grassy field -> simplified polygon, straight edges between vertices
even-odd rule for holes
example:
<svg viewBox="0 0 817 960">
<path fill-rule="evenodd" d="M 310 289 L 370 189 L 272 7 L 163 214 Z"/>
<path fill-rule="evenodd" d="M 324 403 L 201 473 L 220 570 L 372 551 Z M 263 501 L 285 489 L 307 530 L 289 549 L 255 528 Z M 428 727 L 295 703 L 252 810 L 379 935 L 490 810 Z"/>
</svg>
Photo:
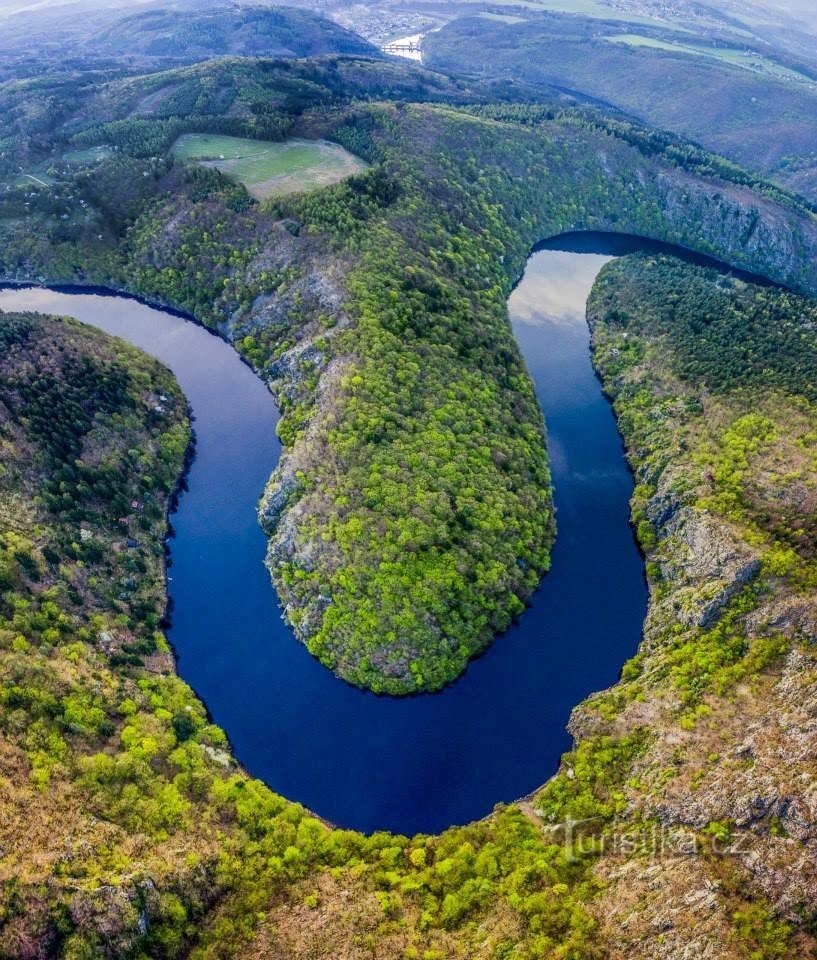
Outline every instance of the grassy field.
<svg viewBox="0 0 817 960">
<path fill-rule="evenodd" d="M 53 177 L 44 172 L 38 170 L 33 173 L 22 173 L 13 181 L 15 186 L 30 187 L 42 187 L 46 188 L 51 186 L 56 182 Z"/>
<path fill-rule="evenodd" d="M 621 21 L 636 24 L 643 24 L 655 26 L 655 20 L 645 16 L 609 5 L 601 0 L 540 0 L 532 5 L 556 13 L 565 13 L 597 18 L 612 21 Z M 682 26 L 669 20 L 661 23 L 665 29 L 676 30 L 683 30 Z M 507 1 L 513 4 L 513 0 Z"/>
<path fill-rule="evenodd" d="M 242 183 L 251 195 L 259 199 L 312 190 L 341 180 L 366 168 L 365 162 L 354 156 L 338 145 L 330 142 L 293 139 L 282 142 L 271 142 L 208 134 L 185 134 L 172 147 L 173 156 L 217 168 L 226 175 Z"/>
<path fill-rule="evenodd" d="M 100 145 L 82 149 L 71 150 L 62 154 L 62 159 L 67 162 L 73 165 L 88 165 L 100 162 L 110 157 L 113 153 L 112 148 L 106 145 Z"/>
<path fill-rule="evenodd" d="M 618 10 L 599 0 L 543 0 L 535 5 L 554 12 L 576 14 L 607 19 L 620 19 L 628 21 L 641 21 L 642 17 Z"/>
<path fill-rule="evenodd" d="M 522 23 L 525 18 L 516 16 L 499 14 L 487 12 L 482 12 L 477 15 L 484 19 L 486 19 L 506 23 Z"/>
<path fill-rule="evenodd" d="M 33 187 L 51 187 L 64 178 L 58 168 L 60 161 L 67 163 L 72 167 L 82 167 L 92 165 L 110 157 L 113 151 L 109 146 L 97 146 L 86 149 L 67 151 L 58 158 L 42 162 L 21 173 L 14 182 L 16 186 Z"/>
</svg>

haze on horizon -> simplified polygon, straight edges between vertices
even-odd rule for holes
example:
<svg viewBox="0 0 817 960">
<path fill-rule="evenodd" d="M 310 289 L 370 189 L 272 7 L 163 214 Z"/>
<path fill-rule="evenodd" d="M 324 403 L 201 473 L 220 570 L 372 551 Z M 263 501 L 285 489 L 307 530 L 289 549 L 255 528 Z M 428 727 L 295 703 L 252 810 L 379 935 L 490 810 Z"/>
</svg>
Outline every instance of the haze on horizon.
<svg viewBox="0 0 817 960">
<path fill-rule="evenodd" d="M 817 0 L 762 0 L 756 5 L 764 7 L 773 12 L 778 12 L 797 19 L 811 27 L 817 27 Z"/>
<path fill-rule="evenodd" d="M 33 11 L 45 12 L 50 8 L 55 8 L 79 5 L 85 8 L 95 7 L 100 9 L 143 5 L 153 0 L 79 0 L 79 4 L 76 0 L 0 0 L 0 15 L 12 15 L 17 13 Z"/>
<path fill-rule="evenodd" d="M 144 6 L 150 4 L 156 4 L 158 0 L 0 0 L 0 15 L 9 15 L 26 11 L 35 11 L 43 12 L 50 8 L 57 8 L 69 6 L 78 6 L 88 9 L 111 9 Z M 754 5 L 786 15 L 797 17 L 813 26 L 817 26 L 817 5 L 814 0 L 758 0 L 754 0 Z M 248 4 L 256 3 L 260 5 L 286 5 L 286 3 L 270 3 L 270 0 L 244 0 Z M 715 0 L 711 4 L 716 10 L 721 5 Z M 349 6 L 353 6 L 353 0 L 349 0 Z M 168 5 L 172 6 L 172 0 L 168 0 Z"/>
</svg>

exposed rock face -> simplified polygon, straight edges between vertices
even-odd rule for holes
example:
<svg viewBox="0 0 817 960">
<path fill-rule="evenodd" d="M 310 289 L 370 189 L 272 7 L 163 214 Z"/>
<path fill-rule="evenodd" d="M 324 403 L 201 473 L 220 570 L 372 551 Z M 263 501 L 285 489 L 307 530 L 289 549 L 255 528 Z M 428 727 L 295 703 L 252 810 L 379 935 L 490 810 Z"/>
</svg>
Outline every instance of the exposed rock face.
<svg viewBox="0 0 817 960">
<path fill-rule="evenodd" d="M 813 234 L 807 241 L 807 260 L 803 261 L 803 238 L 797 223 L 798 217 L 774 202 L 745 187 L 730 185 L 725 195 L 714 195 L 705 181 L 675 169 L 671 174 L 660 174 L 656 181 L 665 216 L 685 234 L 684 245 L 699 249 L 727 262 L 737 261 L 765 276 L 794 279 L 793 272 L 799 274 L 795 285 L 814 285 L 814 275 L 808 263 L 813 263 L 815 247 Z"/>
<path fill-rule="evenodd" d="M 703 730 L 672 737 L 672 712 L 662 711 L 653 720 L 657 741 L 639 768 L 642 775 L 659 766 L 677 771 L 672 781 L 655 796 L 631 811 L 659 822 L 661 843 L 676 830 L 689 829 L 694 839 L 694 854 L 680 860 L 657 851 L 645 861 L 612 860 L 599 868 L 613 886 L 605 900 L 612 943 L 629 957 L 733 956 L 729 926 L 737 892 L 741 898 L 764 898 L 780 922 L 793 922 L 796 930 L 817 906 L 817 803 L 815 799 L 814 757 L 817 753 L 815 658 L 794 652 L 787 660 L 779 679 L 764 680 L 753 692 L 743 691 L 729 710 L 713 707 L 712 719 Z M 673 937 L 668 943 L 655 938 L 666 918 L 672 920 Z M 717 840 L 707 833 L 712 823 L 726 825 L 722 839 Z M 660 897 L 654 897 L 651 878 L 659 882 Z M 803 956 L 795 945 L 783 956 Z M 696 953 L 702 938 L 710 952 Z M 725 751 L 714 762 L 714 748 Z M 622 902 L 630 904 L 631 913 L 622 910 Z"/>
<path fill-rule="evenodd" d="M 354 129 L 373 156 L 388 157 L 375 211 L 364 232 L 385 226 L 391 260 L 379 262 L 360 237 L 348 246 L 305 209 L 246 206 L 230 209 L 213 196 L 198 199 L 175 167 L 164 175 L 159 211 L 151 210 L 148 227 L 122 251 L 121 276 L 80 274 L 80 279 L 123 286 L 191 310 L 230 339 L 268 382 L 283 415 L 278 429 L 286 450 L 268 486 L 259 514 L 270 539 L 269 569 L 291 624 L 327 665 L 354 682 L 398 693 L 437 688 L 464 669 L 469 657 L 484 649 L 535 589 L 535 571 L 544 571 L 552 535 L 545 485 L 530 470 L 544 459 L 540 414 L 497 303 L 518 277 L 530 248 L 544 236 L 580 229 L 608 229 L 674 242 L 806 289 L 816 285 L 810 265 L 817 256 L 817 219 L 793 200 L 767 198 L 736 182 L 700 176 L 621 137 L 572 122 L 546 121 L 535 127 L 500 124 L 425 105 L 392 105 L 319 111 L 298 121 L 310 136 L 337 137 Z M 524 547 L 496 561 L 497 545 L 462 536 L 465 517 L 448 490 L 440 494 L 440 530 L 433 532 L 422 474 L 403 467 L 406 491 L 401 508 L 370 507 L 338 492 L 352 471 L 332 440 L 338 429 L 354 421 L 352 391 L 344 386 L 367 351 L 358 319 L 388 314 L 394 303 L 408 303 L 398 340 L 420 384 L 430 359 L 458 364 L 457 382 L 491 364 L 471 361 L 470 348 L 446 330 L 445 309 L 461 310 L 458 326 L 480 328 L 480 345 L 494 350 L 505 373 L 491 376 L 499 416 L 523 399 L 516 421 L 529 431 L 526 454 L 506 471 L 498 448 L 488 472 L 504 500 L 496 512 L 504 518 L 535 517 L 536 530 L 521 537 Z M 717 547 L 718 562 L 703 583 L 677 596 L 687 623 L 706 627 L 757 574 L 753 557 L 724 542 Z M 421 582 L 434 593 L 429 603 L 416 603 L 417 584 L 380 562 L 375 545 L 398 536 L 418 516 L 430 542 L 441 544 L 440 571 Z M 436 396 L 422 398 L 398 391 L 383 391 L 369 416 L 373 436 L 386 435 L 399 463 L 419 421 L 433 422 Z M 167 281 L 190 273 L 189 241 L 204 235 L 219 239 L 196 264 L 211 282 L 212 299 Z M 356 554 L 348 530 L 344 548 L 332 547 L 318 532 L 348 517 L 366 523 L 365 550 Z M 457 267 L 445 266 L 417 221 L 425 218 L 440 227 L 438 247 L 459 251 L 463 226 L 475 241 L 471 268 L 458 252 L 446 254 Z M 453 595 L 442 569 L 449 567 L 468 582 L 482 567 L 495 569 L 477 597 Z M 38 264 L 26 245 L 25 256 L 8 255 L 16 273 L 67 281 L 47 259 Z M 473 143 L 484 178 L 474 182 L 458 166 L 462 143 Z M 352 453 L 362 475 L 371 471 L 379 441 L 362 440 Z M 491 227 L 467 204 L 475 197 L 497 213 Z M 331 603 L 345 629 L 320 630 Z M 458 430 L 451 430 L 451 443 L 460 443 L 458 469 L 470 453 Z M 667 551 L 693 549 L 667 530 Z M 127 107 L 130 119 L 149 109 L 139 97 Z M 445 279 L 447 301 L 433 288 L 435 271 Z M 355 588 L 325 581 L 340 569 Z M 655 511 L 680 507 L 670 492 Z M 688 536 L 712 538 L 712 528 L 697 526 Z M 363 628 L 357 600 L 364 597 L 369 627 Z M 667 568 L 664 575 L 685 578 L 696 572 Z M 464 412 L 461 422 L 477 422 L 480 410 Z M 425 339 L 430 316 L 439 329 Z M 464 538 L 471 553 L 457 555 Z M 516 363 L 520 375 L 504 376 Z"/>
<path fill-rule="evenodd" d="M 316 486 L 296 478 L 343 468 L 332 463 L 331 445 L 326 442 L 326 424 L 342 412 L 342 398 L 337 388 L 341 372 L 355 363 L 354 355 L 339 356 L 315 344 L 327 334 L 315 318 L 331 318 L 330 336 L 353 325 L 349 315 L 354 308 L 342 284 L 346 268 L 311 251 L 303 267 L 304 240 L 286 229 L 279 248 L 259 254 L 257 269 L 298 265 L 298 275 L 284 292 L 259 299 L 230 332 L 236 338 L 253 330 L 281 330 L 280 339 L 293 336 L 297 342 L 279 356 L 266 371 L 273 394 L 286 403 L 306 402 L 311 408 L 311 423 L 284 454 L 269 483 L 259 514 L 270 539 L 269 567 L 286 611 L 299 637 L 307 643 L 332 600 L 323 594 L 295 598 L 278 572 L 290 563 L 310 571 L 318 564 L 342 564 L 342 556 L 326 559 L 327 546 L 316 541 L 311 522 L 334 508 Z M 817 258 L 817 224 L 799 211 L 787 209 L 739 185 L 706 180 L 641 157 L 634 148 L 607 145 L 588 155 L 556 129 L 553 136 L 574 156 L 579 180 L 599 178 L 623 192 L 625 214 L 609 215 L 609 200 L 579 190 L 584 214 L 572 222 L 543 221 L 535 230 L 538 236 L 584 227 L 630 231 L 696 248 L 751 270 L 763 271 L 799 286 L 814 283 L 806 265 L 812 252 Z M 673 600 L 682 622 L 701 627 L 711 626 L 731 599 L 757 576 L 760 564 L 755 553 L 723 526 L 700 514 L 687 513 L 670 488 L 650 504 L 651 518 L 662 530 L 661 558 L 663 577 L 678 584 Z M 411 651 L 400 661 L 394 647 L 382 666 L 390 676 L 411 665 Z M 645 230 L 641 221 L 645 207 L 654 210 L 651 229 Z M 310 396 L 313 372 L 319 377 L 317 390 Z M 335 653 L 343 660 L 342 645 Z"/>
<path fill-rule="evenodd" d="M 678 620 L 686 625 L 706 628 L 713 624 L 729 601 L 758 576 L 761 566 L 759 556 L 721 521 L 703 512 L 682 507 L 668 521 L 660 526 L 659 543 L 656 553 L 663 580 L 672 585 L 672 603 Z"/>
</svg>

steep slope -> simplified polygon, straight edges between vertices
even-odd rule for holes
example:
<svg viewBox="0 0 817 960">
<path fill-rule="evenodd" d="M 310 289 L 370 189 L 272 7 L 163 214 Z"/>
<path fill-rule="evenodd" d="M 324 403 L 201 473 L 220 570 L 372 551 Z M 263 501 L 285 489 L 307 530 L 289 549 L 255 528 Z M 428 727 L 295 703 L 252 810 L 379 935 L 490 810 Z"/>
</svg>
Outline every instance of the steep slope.
<svg viewBox="0 0 817 960">
<path fill-rule="evenodd" d="M 355 34 L 309 11 L 293 7 L 240 7 L 214 2 L 196 5 L 194 9 L 169 9 L 165 6 L 124 17 L 107 30 L 97 33 L 86 42 L 85 49 L 89 54 L 145 64 L 171 66 L 225 55 L 275 57 L 287 56 L 297 57 L 327 54 L 346 54 L 377 55 L 376 49 Z"/>
<path fill-rule="evenodd" d="M 299 806 L 276 796 L 237 768 L 224 738 L 190 689 L 178 679 L 159 622 L 164 610 L 164 539 L 169 499 L 182 471 L 190 434 L 184 399 L 169 371 L 129 346 L 74 322 L 28 314 L 0 314 L 0 826 L 0 956 L 12 958 L 247 957 L 249 940 L 269 909 L 289 916 L 293 933 L 303 910 L 312 923 L 326 908 L 340 912 L 339 950 L 358 951 L 356 929 L 377 937 L 388 956 L 401 957 L 414 948 L 442 955 L 461 950 L 476 957 L 486 938 L 470 924 L 480 914 L 491 927 L 490 942 L 531 940 L 533 917 L 581 945 L 588 938 L 559 907 L 517 908 L 512 892 L 542 867 L 565 882 L 582 875 L 558 850 L 548 848 L 519 810 L 500 812 L 488 822 L 450 830 L 440 837 L 367 836 L 328 828 Z M 127 512 L 139 538 L 128 546 L 120 517 Z M 286 924 L 263 929 L 261 943 L 283 936 Z M 587 925 L 581 889 L 570 902 Z M 307 934 L 307 955 L 314 956 L 319 940 Z M 135 498 L 143 505 L 137 517 L 130 505 Z"/>
<path fill-rule="evenodd" d="M 167 373 L 134 352 L 70 323 L 22 316 L 0 316 L 0 765 L 0 953 L 14 957 L 364 957 L 589 960 L 604 957 L 802 958 L 815 950 L 813 589 L 814 302 L 788 293 L 751 287 L 672 262 L 634 260 L 606 272 L 592 302 L 596 356 L 639 478 L 633 517 L 648 559 L 653 601 L 644 646 L 615 689 L 591 699 L 573 718 L 577 747 L 543 791 L 476 824 L 414 839 L 333 830 L 240 772 L 200 702 L 174 674 L 160 631 L 163 509 L 182 464 L 188 435 L 183 402 Z M 269 382 L 281 406 L 288 454 L 264 504 L 274 558 L 289 557 L 292 622 L 321 609 L 323 579 L 351 626 L 361 592 L 395 602 L 320 656 L 359 683 L 404 680 L 358 655 L 368 644 L 393 665 L 382 635 L 397 624 L 400 640 L 419 638 L 432 682 L 450 675 L 452 662 L 432 631 L 409 633 L 432 603 L 454 623 L 451 598 L 464 605 L 467 641 L 485 637 L 486 595 L 428 575 L 460 561 L 488 580 L 497 609 L 512 610 L 520 568 L 513 539 L 527 524 L 540 557 L 551 536 L 541 419 L 508 328 L 505 299 L 534 241 L 546 233 L 601 226 L 670 239 L 811 290 L 817 238 L 814 215 L 796 200 L 710 155 L 627 124 L 604 124 L 584 113 L 536 107 L 405 104 L 405 92 L 456 100 L 464 91 L 442 79 L 369 62 L 307 64 L 229 62 L 105 86 L 22 85 L 0 91 L 15 126 L 0 207 L 0 251 L 6 275 L 123 286 L 188 310 L 227 336 Z M 224 128 L 243 135 L 325 135 L 366 156 L 373 170 L 327 191 L 262 207 L 217 174 L 176 167 L 167 153 L 180 131 Z M 118 502 L 144 496 L 151 477 L 155 499 L 136 555 L 118 553 Z M 15 164 L 33 155 L 53 161 L 52 185 L 14 187 Z M 66 149 L 115 146 L 90 172 L 61 164 Z M 134 605 L 111 587 L 141 561 Z M 450 468 L 429 477 L 422 460 L 429 452 Z M 175 95 L 202 111 L 174 114 Z M 157 392 L 173 399 L 159 417 Z"/>
<path fill-rule="evenodd" d="M 750 168 L 809 194 L 817 144 L 817 126 L 814 122 L 817 93 L 814 62 L 790 60 L 756 42 L 732 36 L 715 41 L 664 29 L 552 14 L 536 16 L 513 24 L 482 18 L 459 19 L 424 40 L 425 62 L 435 68 L 471 76 L 509 79 L 546 88 L 567 89 L 625 112 L 650 124 L 685 136 Z"/>
<path fill-rule="evenodd" d="M 814 866 L 815 699 L 817 602 L 815 572 L 814 432 L 817 414 L 815 303 L 778 290 L 756 287 L 664 257 L 635 257 L 615 262 L 601 273 L 589 305 L 595 362 L 613 403 L 637 480 L 632 517 L 647 559 L 651 598 L 643 645 L 615 689 L 591 698 L 575 712 L 571 725 L 579 747 L 566 764 L 575 774 L 569 787 L 550 785 L 532 804 L 546 823 L 595 817 L 578 831 L 605 851 L 598 872 L 605 885 L 597 910 L 611 957 L 727 956 L 735 949 L 737 929 L 752 943 L 751 957 L 810 956 L 817 888 Z M 604 782 L 608 794 L 602 805 L 586 795 Z M 616 786 L 608 781 L 611 757 L 622 763 Z M 735 902 L 749 888 L 758 895 L 751 904 Z M 796 921 L 793 930 L 778 922 L 783 917 Z"/>
<path fill-rule="evenodd" d="M 633 517 L 649 562 L 652 602 L 644 644 L 616 687 L 580 706 L 571 724 L 578 743 L 555 778 L 537 795 L 474 824 L 431 837 L 364 836 L 330 828 L 242 774 L 200 703 L 176 676 L 155 619 L 161 610 L 163 511 L 182 465 L 188 433 L 183 400 L 167 371 L 122 344 L 73 323 L 28 315 L 0 315 L 0 770 L 0 952 L 9 957 L 254 957 L 279 960 L 449 957 L 594 960 L 717 956 L 723 960 L 798 960 L 813 952 L 817 886 L 814 870 L 814 534 L 814 301 L 743 283 L 665 258 L 634 259 L 612 266 L 601 276 L 591 304 L 596 362 L 612 395 L 638 481 Z M 118 497 L 147 504 L 137 556 L 119 550 Z M 140 595 L 123 598 L 108 583 L 133 576 L 132 562 L 139 561 Z"/>
</svg>

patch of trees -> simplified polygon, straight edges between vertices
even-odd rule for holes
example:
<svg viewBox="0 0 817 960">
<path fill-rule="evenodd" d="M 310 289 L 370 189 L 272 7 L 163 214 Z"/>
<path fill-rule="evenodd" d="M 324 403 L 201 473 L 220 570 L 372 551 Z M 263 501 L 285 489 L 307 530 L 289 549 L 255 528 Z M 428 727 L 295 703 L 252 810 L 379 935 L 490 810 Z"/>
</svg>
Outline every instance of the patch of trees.
<svg viewBox="0 0 817 960">
<path fill-rule="evenodd" d="M 476 115 L 532 127 L 551 121 L 564 125 L 605 133 L 635 147 L 646 157 L 659 157 L 687 171 L 703 177 L 715 177 L 730 183 L 745 186 L 788 207 L 817 212 L 817 205 L 724 157 L 702 148 L 691 142 L 666 131 L 634 121 L 612 117 L 592 108 L 566 107 L 556 104 L 496 104 L 490 103 L 467 108 Z"/>
<path fill-rule="evenodd" d="M 709 391 L 727 392 L 746 387 L 765 391 L 780 390 L 817 400 L 817 301 L 775 288 L 756 286 L 724 275 L 713 269 L 692 265 L 670 257 L 638 255 L 626 260 L 626 285 L 618 286 L 618 274 L 610 272 L 596 294 L 604 302 L 605 284 L 609 284 L 609 300 L 603 308 L 607 321 L 640 334 L 646 331 L 666 338 L 672 347 L 671 361 L 674 371 L 685 380 L 704 384 Z"/>
<path fill-rule="evenodd" d="M 417 944 L 418 956 L 438 956 L 453 936 L 468 951 L 484 937 L 480 930 L 496 916 L 508 921 L 504 944 L 523 958 L 564 955 L 565 944 L 575 956 L 594 958 L 594 924 L 585 905 L 596 891 L 589 874 L 596 852 L 551 844 L 519 809 L 501 809 L 488 821 L 451 829 L 436 837 L 403 837 L 332 829 L 239 771 L 230 759 L 225 735 L 208 719 L 204 706 L 172 672 L 144 668 L 144 658 L 166 650 L 149 598 L 162 592 L 161 567 L 126 554 L 110 559 L 103 516 L 84 520 L 93 537 L 72 553 L 63 547 L 77 536 L 72 504 L 42 501 L 42 462 L 6 445 L 0 448 L 0 467 L 20 469 L 14 488 L 38 514 L 37 542 L 0 527 L 0 733 L 19 755 L 25 773 L 17 789 L 33 791 L 26 813 L 33 831 L 63 829 L 66 806 L 55 811 L 47 798 L 77 795 L 87 816 L 74 825 L 75 849 L 54 867 L 46 898 L 40 881 L 23 878 L 0 888 L 0 949 L 12 954 L 20 938 L 66 956 L 138 953 L 173 960 L 198 949 L 203 955 L 224 956 L 241 952 L 270 905 L 282 900 L 318 909 L 322 879 L 337 872 L 352 895 L 342 908 L 355 924 L 374 902 L 381 923 Z M 175 392 L 166 371 L 133 350 L 71 323 L 32 319 L 36 340 L 3 354 L 4 378 L 28 369 L 31 356 L 41 356 L 70 397 L 56 413 L 64 426 L 92 412 L 117 407 L 106 449 L 113 475 L 178 476 L 184 460 L 184 426 L 175 413 L 174 426 L 132 410 L 122 396 L 139 384 L 138 397 Z M 612 786 L 594 774 L 607 757 L 622 758 L 630 747 L 599 743 L 598 749 L 585 748 L 577 768 L 583 803 L 607 806 Z M 126 615 L 107 585 L 125 574 L 145 581 Z M 92 908 L 98 883 L 114 883 L 127 892 L 101 914 Z M 26 450 L 41 448 L 44 426 L 31 417 L 18 423 Z M 160 551 L 167 484 L 148 532 L 148 550 Z M 150 883 L 145 883 L 133 854 L 133 845 L 150 854 Z M 554 790 L 547 808 L 557 818 L 567 801 Z M 106 844 L 91 843 L 95 821 L 104 821 Z M 110 370 L 126 363 L 131 378 L 122 384 Z M 137 471 L 127 459 L 134 445 L 141 451 Z M 1 329 L 20 327 L 26 319 L 13 317 Z M 90 875 L 97 881 L 87 893 L 82 880 Z M 31 396 L 46 396 L 39 382 Z M 72 363 L 56 364 L 64 353 Z"/>
<path fill-rule="evenodd" d="M 239 347 L 264 375 L 272 374 L 309 324 L 328 332 L 319 349 L 323 363 L 342 356 L 349 366 L 331 419 L 317 405 L 319 369 L 302 371 L 296 388 L 280 390 L 280 434 L 286 445 L 299 445 L 314 425 L 322 455 L 337 466 L 326 479 L 316 468 L 298 483 L 305 504 L 302 537 L 323 547 L 307 569 L 295 559 L 277 569 L 276 583 L 313 654 L 352 682 L 390 693 L 440 688 L 520 613 L 547 566 L 553 526 L 541 415 L 507 322 L 505 300 L 532 246 L 545 235 L 595 225 L 694 242 L 693 214 L 671 216 L 652 180 L 633 190 L 645 161 L 630 149 L 629 127 L 605 126 L 597 116 L 550 106 L 509 104 L 463 110 L 402 103 L 359 103 L 393 85 L 392 98 L 419 84 L 421 96 L 454 99 L 463 92 L 390 64 L 329 59 L 318 63 L 216 64 L 111 87 L 106 117 L 132 110 L 141 95 L 180 95 L 180 88 L 234 90 L 206 103 L 231 103 L 231 117 L 134 118 L 97 125 L 78 135 L 84 143 L 118 141 L 111 166 L 85 194 L 93 211 L 84 227 L 54 210 L 0 221 L 1 254 L 14 270 L 108 281 L 187 311 L 214 328 L 229 320 Z M 182 130 L 238 123 L 231 131 L 246 135 L 265 98 L 290 119 L 308 102 L 297 130 L 337 139 L 376 162 L 370 171 L 327 189 L 257 205 L 215 172 L 168 167 L 163 152 Z M 305 281 L 318 248 L 338 264 L 349 299 L 341 307 L 351 322 L 335 335 L 328 334 L 338 317 L 312 302 Z M 141 161 L 145 193 L 117 212 L 117 170 L 136 172 Z M 254 307 L 262 296 L 274 303 L 275 320 L 260 321 Z M 667 143 L 647 139 L 642 150 L 667 160 Z M 66 186 L 50 192 L 64 206 L 70 192 Z M 278 250 L 293 251 L 279 270 Z M 674 161 L 660 167 L 672 179 Z"/>
</svg>

